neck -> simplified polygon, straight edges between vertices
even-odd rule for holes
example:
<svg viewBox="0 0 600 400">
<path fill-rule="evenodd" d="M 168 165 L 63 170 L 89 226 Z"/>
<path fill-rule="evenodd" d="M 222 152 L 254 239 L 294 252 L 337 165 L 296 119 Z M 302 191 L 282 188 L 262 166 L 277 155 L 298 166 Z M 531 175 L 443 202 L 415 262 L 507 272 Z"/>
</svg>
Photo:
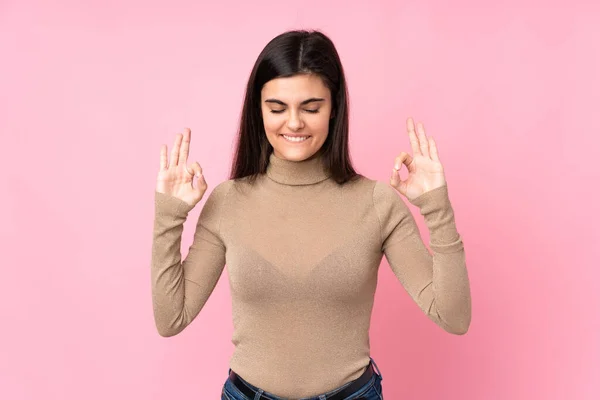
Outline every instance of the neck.
<svg viewBox="0 0 600 400">
<path fill-rule="evenodd" d="M 323 158 L 319 151 L 318 153 L 308 159 L 300 161 L 293 161 L 280 158 L 271 153 L 269 160 L 269 164 L 267 168 L 267 176 L 276 182 L 287 185 L 307 185 L 319 183 L 329 178 L 331 174 L 326 169 L 323 163 Z"/>
</svg>

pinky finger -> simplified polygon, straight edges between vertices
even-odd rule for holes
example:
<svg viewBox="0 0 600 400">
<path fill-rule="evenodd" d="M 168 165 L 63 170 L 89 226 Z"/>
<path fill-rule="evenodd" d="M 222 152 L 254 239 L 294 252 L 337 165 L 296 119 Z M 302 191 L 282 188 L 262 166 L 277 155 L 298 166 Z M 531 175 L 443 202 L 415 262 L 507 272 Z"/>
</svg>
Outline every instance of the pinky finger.
<svg viewBox="0 0 600 400">
<path fill-rule="evenodd" d="M 164 170 L 167 169 L 167 162 L 168 164 L 167 157 L 167 147 L 164 143 L 162 146 L 161 144 L 160 157 L 160 170 Z"/>
<path fill-rule="evenodd" d="M 435 142 L 433 138 L 434 137 L 429 137 L 429 144 L 430 154 L 431 158 L 435 161 L 440 161 L 439 158 L 438 150 Z"/>
</svg>

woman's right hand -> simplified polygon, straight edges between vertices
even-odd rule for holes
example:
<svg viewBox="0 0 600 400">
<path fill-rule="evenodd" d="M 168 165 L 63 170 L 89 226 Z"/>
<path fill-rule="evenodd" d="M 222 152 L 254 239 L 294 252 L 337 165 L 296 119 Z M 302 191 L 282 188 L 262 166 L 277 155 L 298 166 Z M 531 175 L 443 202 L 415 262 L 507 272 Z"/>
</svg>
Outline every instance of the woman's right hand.
<svg viewBox="0 0 600 400">
<path fill-rule="evenodd" d="M 207 188 L 206 182 L 202 173 L 202 169 L 199 163 L 195 162 L 187 167 L 187 161 L 191 136 L 191 130 L 185 127 L 183 135 L 181 133 L 177 134 L 175 140 L 171 153 L 171 157 L 167 161 L 167 145 L 162 144 L 160 154 L 160 168 L 157 181 L 156 191 L 173 196 L 187 203 L 194 207 L 202 198 Z M 194 175 L 198 178 L 194 188 Z"/>
</svg>

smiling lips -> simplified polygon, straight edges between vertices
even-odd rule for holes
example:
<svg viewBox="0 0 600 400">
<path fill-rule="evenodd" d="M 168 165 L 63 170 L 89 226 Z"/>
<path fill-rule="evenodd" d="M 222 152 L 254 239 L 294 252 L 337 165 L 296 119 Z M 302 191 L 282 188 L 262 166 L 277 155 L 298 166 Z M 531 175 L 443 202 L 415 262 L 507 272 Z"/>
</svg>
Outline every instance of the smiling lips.
<svg viewBox="0 0 600 400">
<path fill-rule="evenodd" d="M 294 143 L 300 143 L 305 141 L 311 136 L 301 135 L 287 135 L 283 134 L 280 136 L 283 136 L 286 141 Z"/>
</svg>

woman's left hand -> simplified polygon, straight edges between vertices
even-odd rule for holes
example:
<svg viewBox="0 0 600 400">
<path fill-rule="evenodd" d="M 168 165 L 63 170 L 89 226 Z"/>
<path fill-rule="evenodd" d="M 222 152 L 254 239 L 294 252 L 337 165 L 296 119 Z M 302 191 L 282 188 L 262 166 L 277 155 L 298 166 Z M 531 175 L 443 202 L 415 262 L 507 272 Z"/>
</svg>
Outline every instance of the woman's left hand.
<svg viewBox="0 0 600 400">
<path fill-rule="evenodd" d="M 445 185 L 446 183 L 443 167 L 439 159 L 437 146 L 433 138 L 426 136 L 423 124 L 418 122 L 416 133 L 413 118 L 408 118 L 406 124 L 413 155 L 403 152 L 395 159 L 395 163 L 390 182 L 391 186 L 410 200 L 412 200 L 427 192 Z M 406 165 L 409 175 L 405 180 L 400 180 L 400 171 L 402 164 Z"/>
</svg>

